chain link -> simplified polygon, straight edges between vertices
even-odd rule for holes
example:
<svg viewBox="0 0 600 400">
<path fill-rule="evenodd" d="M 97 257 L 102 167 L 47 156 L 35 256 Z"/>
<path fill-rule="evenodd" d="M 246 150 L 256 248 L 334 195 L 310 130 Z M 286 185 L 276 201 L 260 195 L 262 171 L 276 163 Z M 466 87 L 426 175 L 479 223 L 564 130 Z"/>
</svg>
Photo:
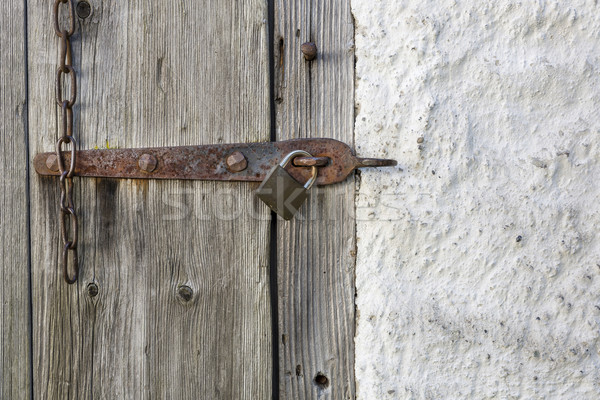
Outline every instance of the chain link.
<svg viewBox="0 0 600 400">
<path fill-rule="evenodd" d="M 75 9 L 73 0 L 55 0 L 54 7 L 54 30 L 60 41 L 60 58 L 56 76 L 56 102 L 61 108 L 61 135 L 56 144 L 56 154 L 60 173 L 59 186 L 61 192 L 59 218 L 61 235 L 63 244 L 62 259 L 62 268 L 65 281 L 70 285 L 78 280 L 79 268 L 77 248 L 78 236 L 78 224 L 73 199 L 73 179 L 76 162 L 76 152 L 77 142 L 73 135 L 73 112 L 72 108 L 76 100 L 77 88 L 76 75 L 72 63 L 72 56 L 70 38 L 75 30 Z M 69 15 L 69 29 L 61 29 L 59 19 L 61 4 L 67 4 Z M 70 76 L 70 96 L 69 100 L 63 99 L 63 85 L 66 75 Z M 69 168 L 66 169 L 65 155 L 66 151 L 63 146 L 71 144 Z M 69 270 L 69 253 L 72 253 L 72 274 Z"/>
</svg>

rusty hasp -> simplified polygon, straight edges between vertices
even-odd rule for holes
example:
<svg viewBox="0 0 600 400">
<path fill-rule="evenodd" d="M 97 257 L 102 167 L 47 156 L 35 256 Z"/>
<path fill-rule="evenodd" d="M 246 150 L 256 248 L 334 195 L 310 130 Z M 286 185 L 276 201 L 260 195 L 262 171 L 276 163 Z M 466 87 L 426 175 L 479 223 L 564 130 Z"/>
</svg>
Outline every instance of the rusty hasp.
<svg viewBox="0 0 600 400">
<path fill-rule="evenodd" d="M 319 167 L 316 185 L 327 185 L 343 181 L 355 168 L 393 166 L 397 165 L 396 160 L 363 158 L 356 157 L 349 145 L 333 139 L 317 138 L 315 139 L 298 139 L 276 142 L 249 143 L 127 149 L 101 149 L 75 151 L 76 159 L 74 175 L 81 177 L 130 178 L 137 179 L 177 179 L 200 180 L 241 181 L 261 182 L 273 166 L 278 164 L 289 152 L 302 149 L 314 157 L 297 156 L 286 168 L 290 175 L 299 181 L 305 181 L 310 178 L 312 165 Z M 60 172 L 56 167 L 56 153 L 40 153 L 34 157 L 34 168 L 40 175 L 59 176 Z M 63 152 L 64 165 L 69 165 L 72 152 Z"/>
</svg>

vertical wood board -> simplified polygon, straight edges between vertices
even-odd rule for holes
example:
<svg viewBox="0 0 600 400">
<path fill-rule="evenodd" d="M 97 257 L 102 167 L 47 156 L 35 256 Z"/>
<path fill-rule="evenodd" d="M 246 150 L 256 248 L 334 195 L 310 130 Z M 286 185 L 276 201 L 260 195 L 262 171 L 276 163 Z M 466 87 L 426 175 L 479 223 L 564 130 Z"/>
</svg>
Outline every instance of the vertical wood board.
<svg viewBox="0 0 600 400">
<path fill-rule="evenodd" d="M 278 298 L 280 385 L 281 397 L 287 399 L 353 399 L 355 395 L 354 370 L 354 271 L 355 259 L 354 176 L 343 183 L 323 188 L 312 188 L 310 202 L 305 205 L 298 216 L 290 222 L 278 220 Z M 300 137 L 332 137 L 353 146 L 354 104 L 354 31 L 349 2 L 334 0 L 289 2 L 280 0 L 275 3 L 275 18 L 274 35 L 276 127 L 277 140 L 282 140 Z M 318 57 L 312 61 L 306 61 L 300 50 L 301 43 L 313 41 L 318 49 Z"/>
<path fill-rule="evenodd" d="M 68 287 L 58 271 L 59 243 L 57 220 L 58 192 L 56 180 L 32 175 L 33 279 L 35 395 L 40 398 L 156 398 L 265 399 L 271 397 L 271 323 L 268 288 L 269 215 L 252 197 L 253 184 L 138 180 L 76 179 L 75 204 L 80 217 L 80 254 L 82 269 L 78 284 Z M 92 16 L 79 22 L 73 41 L 74 64 L 77 72 L 79 91 L 75 111 L 75 133 L 82 149 L 186 145 L 228 142 L 264 141 L 269 139 L 267 4 L 261 1 L 188 2 L 130 1 L 126 2 L 92 2 Z M 57 108 L 54 102 L 53 80 L 58 56 L 58 41 L 51 26 L 51 1 L 31 0 L 29 6 L 31 119 L 31 154 L 52 150 L 57 136 Z M 89 284 L 97 285 L 98 294 L 92 297 Z"/>
<path fill-rule="evenodd" d="M 26 121 L 27 117 L 25 39 L 25 15 L 23 2 L 14 2 L 0 7 L 0 101 L 0 191 L 0 271 L 2 278 L 0 293 L 0 398 L 5 399 L 30 398 L 30 331 L 29 320 L 30 316 L 29 303 L 28 225 Z"/>
</svg>

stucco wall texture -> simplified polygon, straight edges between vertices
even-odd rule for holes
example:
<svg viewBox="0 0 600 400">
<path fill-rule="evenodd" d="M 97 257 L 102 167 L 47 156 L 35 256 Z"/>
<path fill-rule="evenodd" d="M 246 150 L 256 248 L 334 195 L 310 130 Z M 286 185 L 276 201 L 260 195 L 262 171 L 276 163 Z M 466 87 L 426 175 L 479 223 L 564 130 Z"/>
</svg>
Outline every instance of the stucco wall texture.
<svg viewBox="0 0 600 400">
<path fill-rule="evenodd" d="M 357 299 L 356 376 L 359 399 L 534 398 L 600 399 L 600 200 L 600 6 L 594 0 L 544 1 L 351 0 L 356 29 L 356 142 L 357 154 L 398 159 L 398 168 L 361 172 L 357 197 Z"/>
</svg>

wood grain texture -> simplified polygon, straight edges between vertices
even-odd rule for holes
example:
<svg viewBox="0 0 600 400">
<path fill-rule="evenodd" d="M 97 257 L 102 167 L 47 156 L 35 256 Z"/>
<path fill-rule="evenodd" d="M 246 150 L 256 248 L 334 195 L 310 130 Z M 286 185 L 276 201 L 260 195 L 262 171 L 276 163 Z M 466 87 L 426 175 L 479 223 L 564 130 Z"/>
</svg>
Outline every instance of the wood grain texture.
<svg viewBox="0 0 600 400">
<path fill-rule="evenodd" d="M 312 188 L 310 200 L 293 221 L 278 220 L 278 299 L 280 379 L 280 395 L 286 399 L 351 399 L 355 398 L 354 367 L 354 308 L 355 224 L 354 195 L 355 185 L 353 176 L 343 183 L 324 188 Z M 349 2 L 338 0 L 290 2 L 279 0 L 275 2 L 275 18 L 274 35 L 276 127 L 277 140 L 283 140 L 298 137 L 331 137 L 353 145 L 354 106 L 354 34 Z M 318 49 L 318 58 L 310 62 L 305 60 L 300 50 L 301 43 L 313 41 Z M 315 380 L 318 375 L 325 377 Z"/>
<path fill-rule="evenodd" d="M 267 399 L 271 397 L 271 331 L 268 264 L 269 217 L 266 207 L 259 206 L 252 193 L 258 184 L 94 179 L 76 179 L 75 204 L 80 217 L 80 254 L 82 269 L 77 285 L 69 286 L 62 280 L 58 265 L 59 238 L 56 218 L 58 199 L 57 180 L 32 175 L 34 354 L 34 390 L 36 397 L 48 399 L 87 398 L 117 399 L 158 398 L 183 399 Z M 269 102 L 267 16 L 266 1 L 229 1 L 214 2 L 136 1 L 120 2 L 92 1 L 93 14 L 79 24 L 73 39 L 74 61 L 78 76 L 79 95 L 75 110 L 75 132 L 82 148 L 167 146 L 269 140 Z M 29 46 L 31 109 L 31 154 L 51 150 L 57 137 L 57 119 L 53 83 L 58 43 L 51 26 L 51 1 L 33 0 L 29 1 Z M 88 284 L 98 286 L 98 296 L 89 296 Z"/>
<path fill-rule="evenodd" d="M 0 398 L 5 399 L 30 398 L 30 332 L 29 321 L 30 315 L 29 304 L 28 223 L 26 122 L 25 17 L 23 1 L 0 6 L 0 100 L 0 193 L 0 273 L 2 277 L 0 292 Z"/>
</svg>

